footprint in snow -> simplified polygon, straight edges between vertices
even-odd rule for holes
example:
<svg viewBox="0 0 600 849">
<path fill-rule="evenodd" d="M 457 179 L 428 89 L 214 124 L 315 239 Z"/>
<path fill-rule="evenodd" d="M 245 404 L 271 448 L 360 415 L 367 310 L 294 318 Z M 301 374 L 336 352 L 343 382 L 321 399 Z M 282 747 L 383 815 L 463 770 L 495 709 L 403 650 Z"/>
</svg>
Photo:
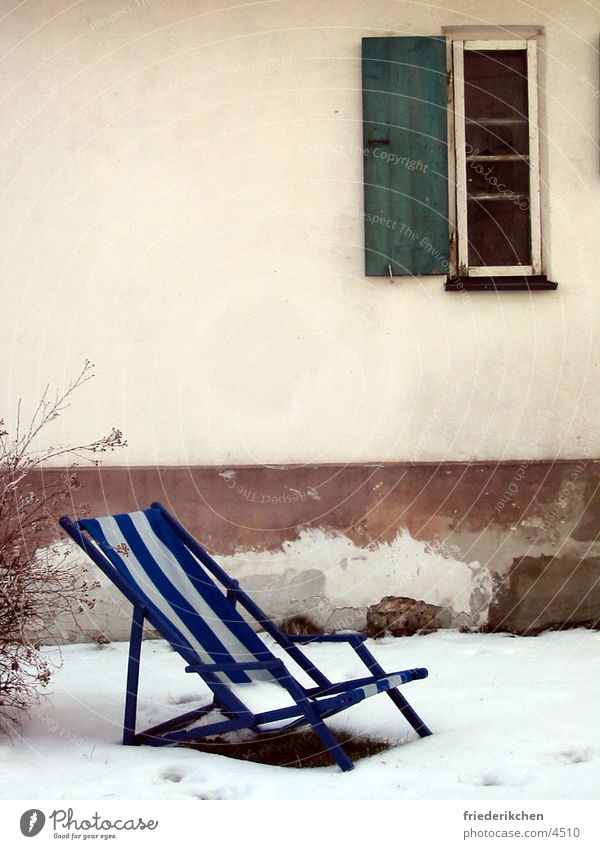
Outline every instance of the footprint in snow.
<svg viewBox="0 0 600 849">
<path fill-rule="evenodd" d="M 556 753 L 556 758 L 560 763 L 567 764 L 576 764 L 589 762 L 597 756 L 597 753 L 588 748 L 581 749 L 572 749 Z"/>
<path fill-rule="evenodd" d="M 242 799 L 248 797 L 248 787 L 243 784 L 236 785 L 229 783 L 225 785 L 221 784 L 206 782 L 199 786 L 193 787 L 189 790 L 191 797 L 200 800 L 223 800 Z"/>
<path fill-rule="evenodd" d="M 185 775 L 178 769 L 168 769 L 163 772 L 161 776 L 162 779 L 169 782 L 176 783 L 181 782 Z"/>
<path fill-rule="evenodd" d="M 193 797 L 199 800 L 223 800 L 228 798 L 221 789 L 215 788 L 208 788 L 201 791 L 193 791 L 192 794 Z"/>
<path fill-rule="evenodd" d="M 190 692 L 179 694 L 180 695 L 171 696 L 169 700 L 172 704 L 179 705 L 198 702 L 200 702 L 205 698 L 204 694 L 196 692 Z"/>
<path fill-rule="evenodd" d="M 492 770 L 477 774 L 463 775 L 459 775 L 459 783 L 468 784 L 475 786 L 522 786 L 528 783 L 532 777 L 529 770 L 516 769 L 509 771 L 500 771 Z"/>
</svg>

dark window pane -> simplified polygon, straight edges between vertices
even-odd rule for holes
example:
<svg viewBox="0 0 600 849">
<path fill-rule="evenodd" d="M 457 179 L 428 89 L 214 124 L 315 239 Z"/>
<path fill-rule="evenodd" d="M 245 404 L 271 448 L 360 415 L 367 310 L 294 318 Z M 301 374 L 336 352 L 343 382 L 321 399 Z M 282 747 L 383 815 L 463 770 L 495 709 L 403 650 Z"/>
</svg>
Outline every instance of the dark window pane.
<svg viewBox="0 0 600 849">
<path fill-rule="evenodd" d="M 467 218 L 468 222 L 469 266 L 531 265 L 530 238 L 528 132 L 527 52 L 522 50 L 475 51 L 466 50 L 464 54 Z"/>
<path fill-rule="evenodd" d="M 495 119 L 516 120 L 526 120 L 528 113 L 527 82 L 527 55 L 525 50 L 504 50 L 481 52 L 465 50 L 464 55 L 465 107 L 466 118 L 479 122 Z"/>
<path fill-rule="evenodd" d="M 469 266 L 483 266 L 530 265 L 530 225 L 528 208 L 522 209 L 520 204 L 509 200 L 468 200 L 467 208 L 469 249 Z"/>
<path fill-rule="evenodd" d="M 466 127 L 466 149 L 467 155 L 499 155 L 528 154 L 529 150 L 528 127 L 528 122 L 524 120 L 517 123 L 493 123 L 479 124 L 467 122 Z"/>
<path fill-rule="evenodd" d="M 528 201 L 529 193 L 529 161 L 489 161 L 467 160 L 466 175 L 467 192 L 469 197 L 478 197 L 482 195 L 489 195 L 518 202 L 523 201 Z"/>
</svg>

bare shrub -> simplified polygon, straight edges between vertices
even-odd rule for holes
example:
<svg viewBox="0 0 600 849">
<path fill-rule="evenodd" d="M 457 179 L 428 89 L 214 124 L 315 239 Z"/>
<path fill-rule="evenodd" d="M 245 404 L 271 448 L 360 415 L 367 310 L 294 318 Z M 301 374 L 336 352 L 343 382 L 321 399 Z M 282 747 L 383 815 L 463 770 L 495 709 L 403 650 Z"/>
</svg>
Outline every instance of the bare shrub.
<svg viewBox="0 0 600 849">
<path fill-rule="evenodd" d="M 106 436 L 87 444 L 40 447 L 48 428 L 67 408 L 72 394 L 93 376 L 91 363 L 86 361 L 81 372 L 64 390 L 52 394 L 48 386 L 29 422 L 23 425 L 20 401 L 18 405 L 14 435 L 10 435 L 4 422 L 0 418 L 0 730 L 7 730 L 12 723 L 18 723 L 21 713 L 37 700 L 50 679 L 52 669 L 40 650 L 52 624 L 60 614 L 72 615 L 94 605 L 89 592 L 97 586 L 86 581 L 79 568 L 67 556 L 67 547 L 56 539 L 55 521 L 80 485 L 77 477 L 76 462 L 70 462 L 68 470 L 44 476 L 44 464 L 61 457 L 94 459 L 95 455 L 126 445 L 120 430 L 114 429 Z"/>
</svg>

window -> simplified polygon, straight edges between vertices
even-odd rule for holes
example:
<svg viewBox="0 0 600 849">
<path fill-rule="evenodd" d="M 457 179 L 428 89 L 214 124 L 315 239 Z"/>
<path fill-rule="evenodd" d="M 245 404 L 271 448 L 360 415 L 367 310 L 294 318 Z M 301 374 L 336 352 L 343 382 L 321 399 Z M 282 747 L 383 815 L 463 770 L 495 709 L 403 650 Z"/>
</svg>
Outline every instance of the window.
<svg viewBox="0 0 600 849">
<path fill-rule="evenodd" d="M 472 283 L 471 278 L 506 278 L 514 286 L 546 285 L 542 276 L 537 81 L 537 43 L 533 39 L 525 41 L 453 41 L 454 126 L 456 161 L 456 194 L 457 280 Z"/>
<path fill-rule="evenodd" d="M 535 38 L 490 40 L 448 40 L 444 37 L 363 38 L 363 149 L 365 184 L 365 263 L 367 276 L 421 275 L 447 273 L 447 291 L 467 289 L 556 289 L 542 273 L 537 85 L 537 44 Z M 449 127 L 452 145 L 448 146 Z"/>
</svg>

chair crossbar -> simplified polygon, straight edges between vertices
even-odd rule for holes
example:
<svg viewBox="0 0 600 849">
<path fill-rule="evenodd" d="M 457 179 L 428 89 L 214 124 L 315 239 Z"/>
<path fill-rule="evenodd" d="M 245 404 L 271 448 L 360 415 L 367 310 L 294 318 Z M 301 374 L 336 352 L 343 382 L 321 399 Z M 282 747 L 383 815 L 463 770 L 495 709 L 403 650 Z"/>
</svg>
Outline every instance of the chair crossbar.
<svg viewBox="0 0 600 849">
<path fill-rule="evenodd" d="M 258 661 L 235 663 L 221 663 L 209 664 L 197 663 L 188 665 L 185 669 L 186 672 L 191 673 L 195 672 L 200 674 L 218 672 L 229 672 L 238 670 L 247 671 L 254 671 L 263 669 L 282 672 L 285 672 L 285 667 L 282 661 L 276 660 L 271 661 Z"/>
<path fill-rule="evenodd" d="M 183 727 L 215 710 L 215 703 L 213 699 L 211 703 L 172 718 L 154 726 L 139 734 L 135 735 L 138 743 L 140 737 L 149 736 L 159 736 L 168 731 Z"/>
<path fill-rule="evenodd" d="M 306 694 L 311 697 L 324 696 L 331 695 L 353 689 L 370 686 L 390 677 L 400 677 L 403 684 L 415 680 L 426 678 L 428 674 L 426 669 L 420 668 L 418 669 L 408 670 L 375 676 L 369 676 L 361 678 L 351 679 L 342 683 L 334 684 L 327 688 L 320 688 L 318 687 L 307 689 Z"/>
<path fill-rule="evenodd" d="M 154 746 L 159 746 L 196 739 L 209 736 L 216 736 L 238 730 L 245 729 L 254 729 L 243 717 L 233 719 L 229 719 L 213 723 L 203 726 L 198 726 L 188 730 L 182 731 L 175 731 L 162 734 L 155 734 L 151 736 L 148 731 L 136 735 L 135 743 L 147 743 Z"/>
</svg>

